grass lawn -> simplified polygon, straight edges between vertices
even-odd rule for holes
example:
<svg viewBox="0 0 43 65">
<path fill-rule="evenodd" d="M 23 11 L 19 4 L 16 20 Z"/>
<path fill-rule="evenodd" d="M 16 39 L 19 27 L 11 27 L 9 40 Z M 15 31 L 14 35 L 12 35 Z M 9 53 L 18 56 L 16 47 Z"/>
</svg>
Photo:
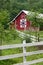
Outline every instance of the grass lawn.
<svg viewBox="0 0 43 65">
<path fill-rule="evenodd" d="M 39 62 L 41 63 L 31 64 L 34 65 L 43 65 L 43 62 Z"/>
<path fill-rule="evenodd" d="M 5 41 L 2 42 L 2 45 L 14 44 L 17 44 L 22 43 L 22 39 L 20 38 L 16 38 L 15 40 Z"/>
<path fill-rule="evenodd" d="M 43 54 L 36 54 L 38 55 L 34 55 L 28 56 L 26 57 L 27 61 L 35 60 L 38 59 L 43 58 Z"/>
<path fill-rule="evenodd" d="M 10 65 L 13 65 L 14 64 L 23 62 L 23 58 L 21 57 L 22 58 L 17 58 L 6 60 L 0 61 L 0 65 L 8 65 L 6 64 Z M 21 48 L 15 48 L 17 49 L 12 49 L 4 50 L 2 51 L 2 55 L 6 55 L 13 54 L 22 53 L 23 51 L 23 49 Z M 26 60 L 29 61 L 41 58 L 43 58 L 43 54 L 36 54 L 38 55 L 34 55 L 28 56 L 27 55 Z M 26 47 L 26 51 L 29 52 L 27 51 L 31 52 L 29 51 L 34 51 L 38 50 L 38 47 Z M 43 62 L 35 64 L 32 65 L 41 65 L 42 64 L 43 65 Z M 11 51 L 12 51 L 12 52 L 11 53 Z"/>
<path fill-rule="evenodd" d="M 24 33 L 29 34 L 30 34 L 30 37 L 32 35 L 37 37 L 39 32 L 39 37 L 40 41 L 43 41 L 43 31 L 36 32 L 34 31 L 35 32 L 30 31 L 32 32 L 28 31 L 24 31 Z"/>
<path fill-rule="evenodd" d="M 6 60 L 4 60 L 0 61 L 0 65 L 13 65 L 14 64 L 23 62 L 23 58 L 21 57 L 19 58 L 12 59 Z"/>
<path fill-rule="evenodd" d="M 35 35 L 37 33 L 35 31 L 31 32 L 33 31 L 24 31 L 24 33 L 31 34 L 31 35 Z M 43 31 L 39 31 L 39 33 L 38 31 L 39 35 L 43 36 Z"/>
<path fill-rule="evenodd" d="M 23 58 L 21 56 L 20 58 L 16 58 L 7 60 L 0 61 L 0 65 L 14 65 L 12 64 L 23 62 Z M 15 48 L 17 49 L 12 49 L 2 50 L 2 55 L 6 55 L 13 54 L 22 53 L 23 52 L 23 48 Z M 22 39 L 17 37 L 15 40 L 5 41 L 4 40 L 3 45 L 7 44 L 5 45 L 10 44 L 15 44 L 22 43 Z M 26 60 L 29 61 L 41 58 L 43 58 L 43 54 L 36 54 L 38 55 L 34 55 L 28 56 L 27 55 Z M 38 47 L 26 47 L 26 51 L 28 52 L 33 51 L 35 51 L 39 49 Z M 42 35 L 43 37 L 43 31 L 40 31 L 39 33 L 41 38 L 43 38 Z M 43 65 L 43 62 L 40 63 L 34 64 L 32 65 Z M 35 35 L 35 32 L 32 32 L 29 34 L 34 35 Z M 29 33 L 28 31 L 27 33 Z"/>
<path fill-rule="evenodd" d="M 39 33 L 41 38 L 43 38 L 43 31 L 40 31 Z"/>
</svg>

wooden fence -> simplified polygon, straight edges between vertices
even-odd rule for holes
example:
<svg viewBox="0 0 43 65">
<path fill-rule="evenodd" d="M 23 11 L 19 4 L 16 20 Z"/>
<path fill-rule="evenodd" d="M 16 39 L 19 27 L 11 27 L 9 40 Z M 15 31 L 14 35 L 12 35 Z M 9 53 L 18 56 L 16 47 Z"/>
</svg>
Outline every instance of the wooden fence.
<svg viewBox="0 0 43 65">
<path fill-rule="evenodd" d="M 0 46 L 0 50 L 8 49 L 15 48 L 21 48 L 22 46 L 23 50 L 23 53 L 15 54 L 10 55 L 0 56 L 0 60 L 4 60 L 8 59 L 15 58 L 23 57 L 23 63 L 15 64 L 13 65 L 26 65 L 27 64 L 28 65 L 40 62 L 43 62 L 43 58 L 42 58 L 35 60 L 30 61 L 26 61 L 26 56 L 30 56 L 31 55 L 43 53 L 43 50 L 34 51 L 30 52 L 26 52 L 26 47 L 37 46 L 43 45 L 43 42 L 36 42 L 32 43 L 34 42 L 30 43 L 26 43 L 25 39 L 22 44 L 16 44 L 8 45 L 4 45 Z"/>
</svg>

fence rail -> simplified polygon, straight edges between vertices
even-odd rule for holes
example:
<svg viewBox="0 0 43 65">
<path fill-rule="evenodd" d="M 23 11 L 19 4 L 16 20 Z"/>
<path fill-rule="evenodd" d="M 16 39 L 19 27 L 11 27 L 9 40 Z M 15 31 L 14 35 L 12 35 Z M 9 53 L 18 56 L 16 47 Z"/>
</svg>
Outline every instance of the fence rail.
<svg viewBox="0 0 43 65">
<path fill-rule="evenodd" d="M 43 53 L 43 50 L 37 50 L 38 51 L 26 52 L 26 48 L 25 47 L 31 47 L 31 46 L 40 46 L 40 45 L 43 45 L 43 42 L 26 43 L 24 39 L 23 44 L 2 45 L 2 46 L 0 46 L 0 50 L 4 50 L 4 49 L 11 49 L 11 48 L 21 48 L 22 47 L 23 48 L 23 53 L 19 53 L 19 54 L 5 55 L 5 56 L 0 56 L 0 60 L 12 59 L 11 58 L 19 58 L 19 57 L 23 57 L 23 63 L 17 64 L 16 65 L 26 65 L 27 64 L 27 65 L 34 64 L 34 63 L 42 62 L 43 61 L 43 58 L 37 59 L 37 60 L 28 61 L 28 62 L 26 61 L 26 56 L 34 55 L 34 54 L 40 54 L 40 53 Z M 15 65 L 15 64 L 14 65 Z"/>
<path fill-rule="evenodd" d="M 17 44 L 5 45 L 0 46 L 0 50 L 13 48 L 19 48 L 23 47 L 24 44 L 25 47 L 36 46 L 40 45 L 38 46 L 43 45 L 43 41 L 41 42 L 35 42 L 23 44 L 18 43 L 20 44 Z"/>
<path fill-rule="evenodd" d="M 0 56 L 0 60 L 4 60 L 14 58 L 23 57 L 23 53 L 18 53 L 20 54 L 14 54 L 10 55 Z M 26 51 L 25 56 L 29 56 L 34 54 L 38 54 L 43 53 L 43 50 L 40 50 L 32 52 L 27 52 Z"/>
<path fill-rule="evenodd" d="M 43 58 L 35 60 L 34 60 L 27 62 L 23 64 L 24 63 L 13 64 L 14 65 L 28 65 L 37 63 L 42 62 L 43 62 Z"/>
<path fill-rule="evenodd" d="M 23 38 L 23 40 L 26 36 L 29 37 L 30 37 L 31 41 L 38 41 L 37 37 L 29 34 L 23 33 L 25 32 L 21 32 L 17 30 L 15 30 L 19 33 L 19 37 Z"/>
</svg>

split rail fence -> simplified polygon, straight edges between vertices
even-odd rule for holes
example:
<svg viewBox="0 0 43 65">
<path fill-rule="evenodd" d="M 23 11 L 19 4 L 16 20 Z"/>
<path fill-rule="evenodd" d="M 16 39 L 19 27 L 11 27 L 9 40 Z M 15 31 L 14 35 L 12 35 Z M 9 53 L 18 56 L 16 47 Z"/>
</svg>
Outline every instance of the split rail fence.
<svg viewBox="0 0 43 65">
<path fill-rule="evenodd" d="M 23 63 L 13 64 L 14 65 L 29 65 L 41 62 L 43 62 L 43 58 L 42 58 L 35 60 L 30 61 L 26 61 L 26 56 L 35 55 L 33 54 L 38 54 L 42 53 L 43 55 L 43 50 L 39 50 L 30 52 L 26 52 L 26 47 L 37 46 L 43 45 L 43 42 L 38 42 L 30 43 L 26 43 L 25 39 L 22 44 L 16 44 L 8 45 L 4 45 L 0 46 L 0 50 L 8 49 L 15 48 L 21 48 L 22 46 L 23 50 L 23 53 L 15 54 L 10 55 L 0 56 L 0 60 L 4 60 L 8 59 L 15 58 L 23 57 Z"/>
</svg>

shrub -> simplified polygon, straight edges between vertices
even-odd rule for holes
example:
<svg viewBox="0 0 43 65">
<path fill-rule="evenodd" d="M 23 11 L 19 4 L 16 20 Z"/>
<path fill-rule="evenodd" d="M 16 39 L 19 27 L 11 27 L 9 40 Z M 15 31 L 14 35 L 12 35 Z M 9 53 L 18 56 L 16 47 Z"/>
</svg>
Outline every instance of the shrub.
<svg viewBox="0 0 43 65">
<path fill-rule="evenodd" d="M 31 37 L 25 36 L 26 43 L 28 43 L 32 42 L 30 38 Z"/>
</svg>

